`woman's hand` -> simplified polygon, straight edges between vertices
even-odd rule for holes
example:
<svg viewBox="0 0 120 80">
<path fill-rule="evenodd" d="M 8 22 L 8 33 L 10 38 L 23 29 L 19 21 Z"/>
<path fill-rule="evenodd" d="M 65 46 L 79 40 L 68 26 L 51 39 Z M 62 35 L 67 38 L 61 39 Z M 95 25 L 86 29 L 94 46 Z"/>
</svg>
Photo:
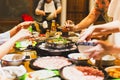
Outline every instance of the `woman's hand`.
<svg viewBox="0 0 120 80">
<path fill-rule="evenodd" d="M 91 27 L 90 27 L 84 31 L 82 32 L 81 33 L 79 37 L 78 43 L 79 42 L 81 42 L 87 40 L 87 41 L 90 40 L 93 33 L 95 29 L 92 25 Z"/>
<path fill-rule="evenodd" d="M 30 25 L 34 23 L 33 21 L 24 21 L 26 22 L 19 23 L 16 27 L 18 31 L 22 29 L 27 29 Z"/>
<path fill-rule="evenodd" d="M 27 38 L 31 36 L 32 36 L 30 32 L 31 31 L 29 31 L 26 29 L 22 29 L 12 37 L 16 40 L 16 41 L 22 39 Z"/>
<path fill-rule="evenodd" d="M 90 58 L 96 58 L 94 59 L 99 60 L 102 56 L 106 54 L 109 54 L 113 53 L 114 49 L 113 45 L 108 43 L 104 41 L 95 41 L 95 42 L 97 45 L 83 52 L 87 54 L 88 54 Z"/>
<path fill-rule="evenodd" d="M 28 29 L 26 28 L 31 27 L 29 26 L 35 22 L 33 21 L 27 21 L 20 23 L 9 31 L 10 33 L 11 38 L 13 36 L 19 31 L 22 29 Z"/>
<path fill-rule="evenodd" d="M 63 28 L 62 29 L 63 32 L 73 31 L 75 25 L 74 25 L 73 21 L 69 20 L 68 19 L 65 23 Z"/>
<path fill-rule="evenodd" d="M 112 21 L 114 22 L 107 23 L 105 24 L 92 26 L 85 30 L 80 36 L 80 37 L 79 41 L 89 40 L 90 38 L 100 36 L 104 36 L 112 33 L 119 32 L 120 32 L 119 28 L 120 26 L 120 21 Z"/>
</svg>

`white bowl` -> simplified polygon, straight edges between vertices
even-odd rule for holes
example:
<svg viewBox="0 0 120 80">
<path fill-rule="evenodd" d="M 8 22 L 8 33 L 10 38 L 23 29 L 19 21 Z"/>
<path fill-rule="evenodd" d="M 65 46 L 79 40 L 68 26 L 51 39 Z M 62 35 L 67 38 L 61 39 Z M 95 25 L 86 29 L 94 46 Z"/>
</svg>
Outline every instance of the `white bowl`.
<svg viewBox="0 0 120 80">
<path fill-rule="evenodd" d="M 84 53 L 84 51 L 89 49 L 96 45 L 95 43 L 91 41 L 92 42 L 79 42 L 78 45 L 78 50 L 80 53 Z"/>
<path fill-rule="evenodd" d="M 81 60 L 85 60 L 89 58 L 87 54 L 81 53 L 72 53 L 68 55 L 69 58 L 74 59 Z"/>
<path fill-rule="evenodd" d="M 68 55 L 68 57 L 70 60 L 71 61 L 75 64 L 80 65 L 88 65 L 88 61 L 89 59 L 88 55 L 81 53 L 72 53 Z"/>
<path fill-rule="evenodd" d="M 102 60 L 106 61 L 104 60 L 108 61 L 109 59 L 109 61 L 117 59 L 113 56 L 111 55 L 106 55 L 102 57 Z"/>
<path fill-rule="evenodd" d="M 106 55 L 102 57 L 102 66 L 111 66 L 115 64 L 115 62 L 116 58 L 114 56 L 110 55 Z"/>
<path fill-rule="evenodd" d="M 21 54 L 9 54 L 5 55 L 1 60 L 2 60 L 2 65 L 9 66 L 17 66 L 22 64 L 24 59 L 25 59 L 25 56 Z"/>
</svg>

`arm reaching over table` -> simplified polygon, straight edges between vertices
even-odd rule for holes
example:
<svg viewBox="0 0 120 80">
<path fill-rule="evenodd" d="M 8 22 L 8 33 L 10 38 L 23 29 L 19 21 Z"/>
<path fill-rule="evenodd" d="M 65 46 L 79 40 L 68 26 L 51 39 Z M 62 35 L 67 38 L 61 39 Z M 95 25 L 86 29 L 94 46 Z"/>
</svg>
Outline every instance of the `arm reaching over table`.
<svg viewBox="0 0 120 80">
<path fill-rule="evenodd" d="M 96 58 L 94 59 L 99 60 L 103 55 L 108 54 L 116 54 L 120 52 L 120 46 L 118 46 L 111 44 L 107 42 L 98 40 L 98 41 L 95 42 L 97 45 L 83 52 L 87 54 L 88 54 L 90 58 Z"/>
<path fill-rule="evenodd" d="M 8 31 L 4 32 L 5 33 L 0 33 L 0 45 L 7 41 L 12 37 L 19 31 L 22 29 L 26 29 L 30 27 L 29 26 L 35 22 L 31 21 L 25 21 L 27 22 L 22 22 L 17 25 Z"/>
<path fill-rule="evenodd" d="M 24 21 L 26 22 L 22 22 L 20 23 L 10 30 L 9 29 L 10 35 L 10 37 L 14 36 L 16 33 L 22 29 L 27 29 L 30 25 L 34 23 L 33 21 Z"/>
<path fill-rule="evenodd" d="M 29 31 L 25 29 L 22 29 L 11 38 L 0 46 L 0 58 L 1 58 L 10 51 L 10 49 L 14 46 L 15 42 L 21 39 L 26 38 L 32 35 L 30 33 Z"/>
<path fill-rule="evenodd" d="M 112 21 L 114 22 L 110 22 L 105 24 L 92 26 L 85 30 L 80 36 L 79 42 L 80 41 L 88 40 L 95 36 L 102 36 L 108 34 L 115 33 L 116 32 L 120 32 L 120 21 Z"/>
</svg>

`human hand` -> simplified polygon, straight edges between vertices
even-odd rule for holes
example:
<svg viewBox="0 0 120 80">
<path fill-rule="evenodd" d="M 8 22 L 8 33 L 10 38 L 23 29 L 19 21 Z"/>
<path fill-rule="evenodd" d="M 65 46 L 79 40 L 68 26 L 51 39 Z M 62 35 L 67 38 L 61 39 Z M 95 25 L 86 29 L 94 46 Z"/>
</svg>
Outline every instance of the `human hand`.
<svg viewBox="0 0 120 80">
<path fill-rule="evenodd" d="M 87 40 L 87 41 L 91 39 L 92 34 L 94 30 L 94 27 L 89 27 L 89 28 L 85 30 L 82 32 L 81 33 L 79 37 L 78 43 L 79 42 L 81 42 Z"/>
<path fill-rule="evenodd" d="M 57 16 L 57 12 L 56 11 L 52 13 L 54 16 L 55 19 Z"/>
<path fill-rule="evenodd" d="M 45 16 L 46 15 L 45 12 L 41 10 L 39 13 L 39 15 Z"/>
<path fill-rule="evenodd" d="M 106 35 L 113 33 L 118 32 L 120 31 L 119 29 L 120 21 L 114 21 L 112 22 L 111 22 L 104 24 L 92 26 L 90 27 L 86 30 L 84 30 L 86 31 L 82 33 L 80 37 L 80 40 L 84 41 L 82 40 L 87 40 L 88 38 L 88 40 L 93 37 L 99 36 L 103 35 L 101 36 Z"/>
<path fill-rule="evenodd" d="M 57 12 L 55 11 L 50 14 L 49 15 L 46 19 L 49 20 L 51 20 L 57 17 Z"/>
<path fill-rule="evenodd" d="M 73 27 L 75 26 L 73 22 L 74 21 L 68 20 L 65 22 L 64 28 L 63 26 L 62 31 L 64 32 L 73 31 Z"/>
<path fill-rule="evenodd" d="M 37 9 L 35 11 L 36 16 L 37 15 L 45 16 L 45 11 Z"/>
<path fill-rule="evenodd" d="M 16 26 L 17 30 L 18 31 L 22 29 L 27 29 L 30 25 L 34 23 L 33 21 L 26 21 L 24 22 L 23 22 L 19 24 Z"/>
<path fill-rule="evenodd" d="M 51 20 L 57 17 L 56 13 L 54 11 L 52 14 L 51 12 L 47 18 L 45 19 L 50 20 Z"/>
<path fill-rule="evenodd" d="M 84 53 L 89 55 L 90 58 L 93 58 L 97 60 L 100 60 L 103 55 L 111 53 L 113 50 L 113 45 L 108 43 L 104 41 L 95 41 L 95 42 L 97 45 L 89 49 L 84 51 Z"/>
<path fill-rule="evenodd" d="M 31 31 L 29 31 L 26 29 L 22 29 L 12 37 L 16 40 L 16 41 L 22 39 L 27 38 L 31 36 L 32 36 L 30 32 Z"/>
</svg>

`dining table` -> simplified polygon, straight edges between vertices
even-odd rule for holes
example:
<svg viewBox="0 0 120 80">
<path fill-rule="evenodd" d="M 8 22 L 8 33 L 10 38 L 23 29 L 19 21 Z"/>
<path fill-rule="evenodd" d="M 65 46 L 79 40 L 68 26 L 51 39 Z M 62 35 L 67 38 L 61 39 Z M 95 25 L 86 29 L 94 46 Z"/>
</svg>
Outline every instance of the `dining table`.
<svg viewBox="0 0 120 80">
<path fill-rule="evenodd" d="M 51 51 L 47 50 L 40 47 L 41 44 L 45 42 L 43 42 L 39 45 L 37 45 L 36 49 L 32 50 L 26 50 L 29 51 L 34 51 L 30 54 L 34 54 L 32 55 L 28 55 L 33 57 L 29 58 L 30 59 L 25 59 L 22 65 L 24 65 L 25 69 L 26 69 L 27 73 L 37 71 L 35 70 L 30 67 L 31 61 L 32 60 L 40 57 L 47 56 L 53 56 L 54 53 L 55 54 L 57 53 L 53 51 L 55 50 Z M 63 56 L 67 58 L 69 58 L 66 56 L 70 53 L 78 53 L 78 51 L 76 47 L 75 49 L 68 51 L 70 50 L 61 52 L 59 53 L 61 54 L 55 55 L 54 56 Z M 24 53 L 27 51 L 21 51 L 17 50 L 14 48 L 8 53 L 13 53 L 14 52 L 15 53 L 16 52 L 21 54 L 21 52 Z M 115 63 L 114 66 L 120 66 L 120 59 L 118 58 L 117 58 L 114 63 Z M 120 80 L 120 79 L 117 79 L 106 76 L 109 78 L 106 80 Z M 43 54 L 40 53 L 45 53 Z M 45 54 L 46 52 L 46 56 Z M 59 51 L 58 50 L 58 52 L 59 52 Z M 26 54 L 25 53 L 25 55 L 26 55 Z M 105 69 L 105 68 L 104 67 L 104 69 Z M 53 53 L 53 54 L 52 54 L 52 53 Z"/>
<path fill-rule="evenodd" d="M 37 70 L 31 69 L 29 65 L 30 65 L 30 60 L 28 60 L 24 61 L 24 64 L 23 64 L 27 71 L 27 73 L 32 72 Z M 107 78 L 105 79 L 110 80 L 120 80 L 120 78 L 116 78 L 108 77 L 108 75 L 106 76 Z M 115 65 L 120 66 L 120 59 L 118 59 L 115 61 Z M 62 80 L 63 80 L 63 79 L 62 78 Z"/>
<path fill-rule="evenodd" d="M 35 55 L 37 56 L 34 55 L 31 59 L 28 59 L 24 60 L 23 64 L 26 69 L 27 73 L 33 72 L 37 70 L 33 69 L 30 67 L 31 61 L 32 60 L 37 58 L 41 56 L 37 55 L 39 56 Z M 120 66 L 120 59 L 118 58 L 117 58 L 114 63 L 116 64 L 113 66 Z M 120 79 L 113 78 L 106 76 L 108 77 L 107 80 L 120 80 Z M 11 51 L 10 52 L 10 53 L 15 52 L 16 52 L 15 49 Z M 31 50 L 33 51 L 37 53 L 35 50 Z M 104 69 L 106 68 L 105 66 Z M 44 56 L 45 56 L 45 55 L 44 54 Z"/>
</svg>

